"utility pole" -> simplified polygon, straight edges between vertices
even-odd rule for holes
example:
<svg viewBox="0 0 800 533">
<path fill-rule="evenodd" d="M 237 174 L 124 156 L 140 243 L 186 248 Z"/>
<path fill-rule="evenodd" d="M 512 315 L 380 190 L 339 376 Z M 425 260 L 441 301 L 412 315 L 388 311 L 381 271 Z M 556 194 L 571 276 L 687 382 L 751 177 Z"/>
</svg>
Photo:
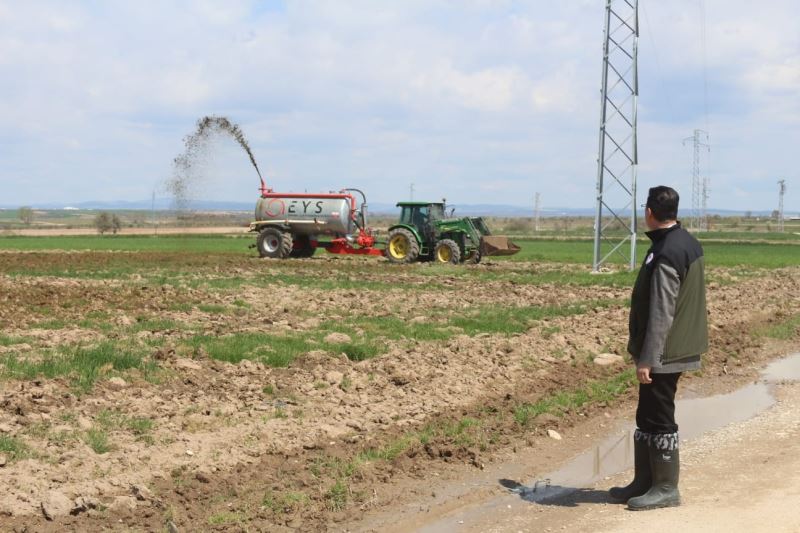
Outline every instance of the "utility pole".
<svg viewBox="0 0 800 533">
<path fill-rule="evenodd" d="M 779 198 L 778 217 L 779 231 L 782 232 L 784 231 L 784 197 L 786 189 L 785 179 L 778 180 L 779 188 Z"/>
<path fill-rule="evenodd" d="M 157 235 L 157 229 L 155 211 L 155 187 L 152 192 L 151 214 L 151 218 L 154 231 L 154 235 Z"/>
<path fill-rule="evenodd" d="M 540 193 L 536 191 L 535 195 L 534 208 L 534 230 L 538 233 L 540 229 Z"/>
<path fill-rule="evenodd" d="M 693 145 L 692 190 L 692 215 L 690 228 L 705 232 L 708 228 L 706 207 L 707 209 L 708 188 L 709 182 L 707 176 L 701 179 L 700 174 L 700 150 L 703 146 L 707 152 L 710 151 L 710 147 L 706 142 L 702 142 L 701 137 L 708 141 L 708 133 L 699 129 L 694 129 L 693 136 L 683 139 L 682 144 L 685 146 L 687 142 L 691 140 Z"/>
<path fill-rule="evenodd" d="M 601 88 L 601 109 L 597 166 L 595 229 L 593 255 L 593 272 L 599 272 L 601 266 L 615 253 L 621 256 L 633 271 L 636 261 L 636 230 L 637 222 L 636 189 L 638 160 L 637 137 L 638 64 L 638 0 L 606 0 Z M 625 254 L 624 246 L 629 243 L 629 255 Z M 604 211 L 611 216 L 604 219 Z"/>
</svg>

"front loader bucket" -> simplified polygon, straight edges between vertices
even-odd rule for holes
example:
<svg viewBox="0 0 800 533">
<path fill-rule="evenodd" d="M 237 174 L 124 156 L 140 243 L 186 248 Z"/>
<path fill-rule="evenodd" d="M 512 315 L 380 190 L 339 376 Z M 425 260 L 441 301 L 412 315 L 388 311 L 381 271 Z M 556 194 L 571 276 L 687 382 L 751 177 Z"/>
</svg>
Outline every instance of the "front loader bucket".
<svg viewBox="0 0 800 533">
<path fill-rule="evenodd" d="M 507 237 L 501 236 L 486 235 L 481 238 L 480 251 L 482 256 L 486 257 L 493 256 L 507 256 L 514 255 L 522 249 L 519 246 L 510 241 Z"/>
</svg>

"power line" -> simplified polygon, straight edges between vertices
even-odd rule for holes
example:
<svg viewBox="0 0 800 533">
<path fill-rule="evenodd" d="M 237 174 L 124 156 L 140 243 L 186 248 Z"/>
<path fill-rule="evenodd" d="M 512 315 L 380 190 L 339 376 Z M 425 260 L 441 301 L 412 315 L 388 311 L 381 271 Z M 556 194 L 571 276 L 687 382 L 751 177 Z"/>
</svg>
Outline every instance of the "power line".
<svg viewBox="0 0 800 533">
<path fill-rule="evenodd" d="M 708 93 L 708 79 L 707 56 L 707 34 L 706 11 L 705 0 L 699 0 L 700 16 L 701 51 L 702 55 L 703 81 L 703 99 L 705 123 L 706 131 L 709 131 Z"/>
<path fill-rule="evenodd" d="M 666 84 L 664 76 L 662 74 L 663 70 L 662 70 L 660 58 L 654 35 L 654 29 L 649 19 L 645 3 L 643 3 L 642 8 L 647 26 L 646 34 L 647 34 L 652 46 L 657 75 L 660 86 L 664 91 L 664 96 L 668 107 L 672 116 L 676 115 L 672 101 L 670 96 L 670 92 Z"/>
</svg>

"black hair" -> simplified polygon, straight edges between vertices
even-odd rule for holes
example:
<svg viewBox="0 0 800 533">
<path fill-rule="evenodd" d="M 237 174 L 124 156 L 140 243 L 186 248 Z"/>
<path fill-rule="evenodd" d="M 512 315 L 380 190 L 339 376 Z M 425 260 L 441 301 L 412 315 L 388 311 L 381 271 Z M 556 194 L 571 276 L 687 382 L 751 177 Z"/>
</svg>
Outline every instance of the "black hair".
<svg viewBox="0 0 800 533">
<path fill-rule="evenodd" d="M 652 214 L 657 221 L 663 222 L 677 219 L 679 200 L 679 194 L 673 189 L 666 186 L 658 186 L 649 189 L 646 207 L 651 209 Z"/>
</svg>

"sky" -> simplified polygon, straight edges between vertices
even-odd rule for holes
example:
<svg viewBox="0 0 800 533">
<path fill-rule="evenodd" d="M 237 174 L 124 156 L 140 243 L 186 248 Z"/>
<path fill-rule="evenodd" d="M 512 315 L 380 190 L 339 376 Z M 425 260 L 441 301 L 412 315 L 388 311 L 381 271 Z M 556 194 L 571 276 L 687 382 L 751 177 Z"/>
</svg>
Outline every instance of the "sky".
<svg viewBox="0 0 800 533">
<path fill-rule="evenodd" d="M 542 208 L 590 208 L 595 204 L 604 8 L 604 0 L 530 1 L 492 0 L 166 1 L 0 1 L 0 205 L 12 206 L 89 201 L 140 201 L 167 195 L 165 184 L 173 172 L 172 163 L 201 116 L 225 116 L 242 127 L 269 186 L 278 191 L 330 191 L 352 186 L 365 191 L 371 204 L 408 200 L 413 183 L 415 200 L 447 198 L 451 204 L 533 205 L 534 194 L 540 193 Z M 778 207 L 778 179 L 786 179 L 786 213 L 800 212 L 800 167 L 795 156 L 800 144 L 800 3 L 795 0 L 640 0 L 638 128 L 639 132 L 638 203 L 648 187 L 665 183 L 680 191 L 684 210 L 691 202 L 692 149 L 681 142 L 698 128 L 709 132 L 710 153 L 702 153 L 701 170 L 710 179 L 709 209 L 770 210 Z M 215 140 L 193 186 L 194 198 L 247 202 L 257 198 L 258 179 L 244 152 L 229 138 Z"/>
</svg>

